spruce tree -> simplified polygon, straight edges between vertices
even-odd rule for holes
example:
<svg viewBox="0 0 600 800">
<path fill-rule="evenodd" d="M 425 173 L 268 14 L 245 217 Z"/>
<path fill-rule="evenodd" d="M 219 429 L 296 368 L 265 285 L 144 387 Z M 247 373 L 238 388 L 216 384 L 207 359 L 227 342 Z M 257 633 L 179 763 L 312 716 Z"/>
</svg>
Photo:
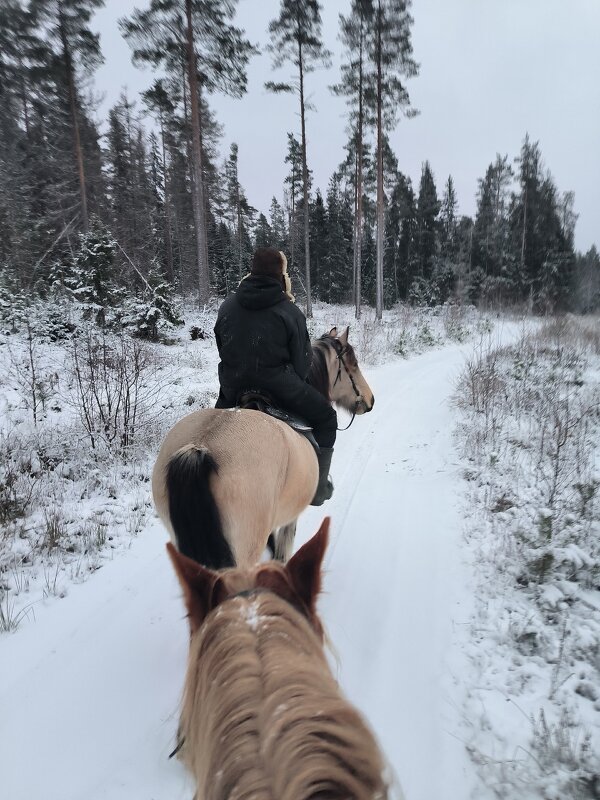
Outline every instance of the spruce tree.
<svg viewBox="0 0 600 800">
<path fill-rule="evenodd" d="M 438 218 L 440 207 L 434 177 L 428 161 L 423 166 L 418 197 L 416 221 L 417 225 L 417 255 L 419 267 L 419 277 L 426 283 L 431 281 L 434 265 L 434 260 L 438 250 Z"/>
<path fill-rule="evenodd" d="M 270 206 L 270 226 L 272 233 L 272 246 L 273 246 L 283 251 L 287 251 L 287 236 L 284 210 L 275 197 L 273 197 Z"/>
</svg>

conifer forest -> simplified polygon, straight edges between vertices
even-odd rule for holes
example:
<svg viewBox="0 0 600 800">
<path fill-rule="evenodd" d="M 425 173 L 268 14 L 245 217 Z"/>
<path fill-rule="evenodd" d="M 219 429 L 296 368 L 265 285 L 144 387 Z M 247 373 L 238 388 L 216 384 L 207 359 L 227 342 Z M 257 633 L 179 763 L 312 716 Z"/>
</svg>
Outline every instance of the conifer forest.
<svg viewBox="0 0 600 800">
<path fill-rule="evenodd" d="M 595 248 L 584 254 L 575 252 L 574 231 L 577 218 L 574 193 L 554 182 L 538 143 L 524 131 L 520 153 L 491 154 L 477 184 L 475 218 L 461 214 L 453 176 L 435 176 L 426 160 L 417 186 L 402 172 L 402 162 L 389 143 L 389 132 L 418 112 L 411 104 L 410 87 L 420 68 L 411 40 L 411 0 L 348 0 L 347 14 L 339 17 L 339 43 L 323 41 L 318 0 L 283 0 L 267 31 L 273 79 L 265 89 L 296 96 L 298 113 L 288 123 L 285 185 L 274 187 L 270 208 L 256 208 L 239 178 L 238 145 L 221 156 L 222 127 L 210 104 L 219 92 L 240 98 L 247 90 L 247 66 L 260 52 L 237 25 L 235 0 L 141 0 L 134 12 L 118 21 L 134 64 L 154 71 L 154 84 L 139 97 L 122 96 L 102 121 L 98 116 L 93 74 L 103 59 L 103 43 L 90 25 L 103 0 L 0 0 L 0 304 L 6 317 L 35 297 L 67 296 L 91 307 L 98 321 L 128 322 L 150 338 L 157 337 L 158 321 L 176 323 L 175 297 L 201 304 L 228 293 L 245 273 L 255 247 L 271 244 L 286 251 L 296 294 L 311 316 L 311 300 L 353 304 L 358 317 L 363 303 L 375 307 L 377 316 L 400 301 L 434 306 L 450 299 L 487 305 L 525 305 L 535 312 L 595 310 L 600 299 L 600 258 Z M 323 80 L 347 100 L 347 143 L 325 187 L 316 185 L 311 176 L 311 139 L 306 130 L 316 109 L 308 109 L 307 85 Z M 343 47 L 343 62 L 337 75 L 328 69 L 330 46 Z"/>
</svg>

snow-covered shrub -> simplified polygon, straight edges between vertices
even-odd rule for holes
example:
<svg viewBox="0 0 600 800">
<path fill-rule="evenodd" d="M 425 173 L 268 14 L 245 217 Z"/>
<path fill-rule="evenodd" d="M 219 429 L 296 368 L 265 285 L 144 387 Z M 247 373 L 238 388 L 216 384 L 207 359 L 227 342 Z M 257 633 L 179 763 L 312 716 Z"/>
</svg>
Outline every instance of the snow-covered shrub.
<svg viewBox="0 0 600 800">
<path fill-rule="evenodd" d="M 464 321 L 465 315 L 463 306 L 453 303 L 449 303 L 444 307 L 443 317 L 444 329 L 447 337 L 452 340 L 459 342 L 463 342 L 468 338 L 469 332 Z"/>
<path fill-rule="evenodd" d="M 50 368 L 45 358 L 41 340 L 34 333 L 28 320 L 26 320 L 26 339 L 24 348 L 17 348 L 7 345 L 7 351 L 9 356 L 8 371 L 8 382 L 18 393 L 24 406 L 31 411 L 33 423 L 37 425 L 40 415 L 46 411 L 46 407 L 54 395 L 58 378 L 56 372 Z"/>
<path fill-rule="evenodd" d="M 480 702 L 498 690 L 512 700 L 532 722 L 528 739 L 523 735 L 521 747 L 535 757 L 481 762 L 486 782 L 495 783 L 502 770 L 501 797 L 596 798 L 600 771 L 600 698 L 592 687 L 600 685 L 600 505 L 597 498 L 600 479 L 595 462 L 600 452 L 600 367 L 593 321 L 562 318 L 524 335 L 516 344 L 502 347 L 483 342 L 474 358 L 468 362 L 458 383 L 457 398 L 465 418 L 458 431 L 465 457 L 469 460 L 470 485 L 468 537 L 476 548 L 481 597 L 476 630 L 490 632 L 476 639 L 480 658 L 488 638 L 494 669 L 481 676 L 481 685 L 472 692 L 474 715 Z M 482 720 L 487 751 L 500 750 L 511 739 L 501 713 Z"/>
<path fill-rule="evenodd" d="M 162 333 L 184 324 L 177 311 L 172 299 L 173 288 L 164 278 L 159 268 L 155 267 L 149 273 L 147 285 L 143 294 L 140 298 L 130 297 L 124 301 L 121 319 L 121 324 L 136 336 L 152 341 L 157 341 Z"/>
<path fill-rule="evenodd" d="M 155 390 L 148 387 L 147 381 L 154 362 L 152 354 L 142 342 L 130 338 L 127 334 L 113 335 L 89 327 L 72 340 L 68 367 L 70 379 L 74 387 L 73 400 L 81 422 L 89 439 L 92 450 L 105 449 L 125 454 L 134 442 L 137 428 Z"/>
</svg>

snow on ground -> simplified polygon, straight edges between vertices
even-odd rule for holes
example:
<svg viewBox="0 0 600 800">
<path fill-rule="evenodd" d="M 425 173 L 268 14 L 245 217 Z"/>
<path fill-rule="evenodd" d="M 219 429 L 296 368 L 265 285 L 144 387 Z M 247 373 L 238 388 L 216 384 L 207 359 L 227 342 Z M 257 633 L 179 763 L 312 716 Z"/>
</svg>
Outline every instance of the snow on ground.
<svg viewBox="0 0 600 800">
<path fill-rule="evenodd" d="M 473 341 L 462 341 L 478 324 L 480 337 L 490 325 L 430 314 L 425 320 L 401 311 L 379 329 L 367 318 L 353 337 L 362 363 L 379 364 L 363 369 L 377 397 L 374 410 L 338 436 L 333 468 L 335 495 L 323 508 L 309 508 L 299 523 L 297 545 L 311 537 L 325 514 L 332 515 L 332 535 L 320 608 L 333 646 L 332 665 L 350 699 L 364 712 L 378 736 L 408 800 L 487 800 L 502 795 L 485 785 L 473 757 L 473 743 L 482 746 L 481 715 L 472 714 L 473 682 L 481 677 L 472 658 L 480 640 L 485 657 L 492 652 L 493 633 L 475 628 L 483 587 L 476 570 L 478 549 L 465 541 L 467 484 L 452 434 L 458 414 L 450 402 L 459 375 L 473 349 Z M 59 570 L 64 590 L 61 600 L 40 589 L 49 555 L 62 566 L 82 553 L 34 551 L 37 565 L 16 600 L 28 594 L 36 615 L 23 618 L 15 633 L 0 635 L 0 771 L 3 800 L 23 800 L 42 795 L 59 800 L 175 800 L 193 796 L 191 781 L 175 759 L 168 760 L 174 741 L 189 638 L 180 593 L 164 551 L 165 533 L 149 509 L 136 528 L 127 530 L 122 519 L 135 486 L 138 507 L 148 509 L 147 475 L 152 459 L 140 457 L 134 469 L 113 464 L 116 511 L 107 517 L 113 541 L 94 549 L 96 568 L 86 582 L 72 582 L 66 569 Z M 168 378 L 161 397 L 162 426 L 214 398 L 214 341 L 189 342 L 184 331 L 160 367 Z M 319 307 L 314 328 L 317 333 L 350 317 L 350 310 Z M 505 736 L 524 722 L 488 706 L 487 724 L 503 726 Z M 96 487 L 81 506 L 96 503 L 106 484 L 103 460 Z M 5 601 L 14 595 L 15 570 L 3 571 Z M 518 325 L 496 326 L 494 336 L 515 339 Z M 6 418 L 13 420 L 22 412 L 13 398 L 5 398 Z M 76 505 L 81 486 L 77 487 L 64 501 Z M 21 541 L 16 533 L 3 542 L 32 541 L 31 530 Z M 498 665 L 493 658 L 486 665 L 487 680 Z M 34 529 L 35 517 L 20 524 Z M 198 319 L 201 327 L 209 327 L 210 318 Z M 409 359 L 389 358 L 410 353 Z M 455 341 L 448 343 L 449 327 Z"/>
</svg>

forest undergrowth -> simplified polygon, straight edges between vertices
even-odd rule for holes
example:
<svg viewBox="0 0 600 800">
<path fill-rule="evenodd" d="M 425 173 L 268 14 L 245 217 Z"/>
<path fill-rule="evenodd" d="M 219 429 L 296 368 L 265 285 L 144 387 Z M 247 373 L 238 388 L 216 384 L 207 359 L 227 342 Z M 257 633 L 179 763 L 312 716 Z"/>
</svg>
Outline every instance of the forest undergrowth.
<svg viewBox="0 0 600 800">
<path fill-rule="evenodd" d="M 195 410 L 213 405 L 217 394 L 217 351 L 212 332 L 216 316 L 216 306 L 202 312 L 186 308 L 184 328 L 167 327 L 157 343 L 131 337 L 130 332 L 84 320 L 87 308 L 66 302 L 58 311 L 55 303 L 40 303 L 3 321 L 0 331 L 0 367 L 8 379 L 0 397 L 0 632 L 14 631 L 26 620 L 32 621 L 40 604 L 54 597 L 65 597 L 72 583 L 85 580 L 119 549 L 129 547 L 133 538 L 145 530 L 153 514 L 150 487 L 152 465 L 163 436 L 178 419 Z M 353 308 L 318 303 L 308 328 L 314 338 L 330 330 L 333 325 L 351 324 L 350 335 L 362 364 L 368 366 L 465 339 L 492 326 L 490 322 L 473 309 L 448 305 L 432 309 L 400 306 L 385 314 L 383 321 L 376 321 L 371 309 L 365 309 L 360 322 L 353 321 Z"/>
<path fill-rule="evenodd" d="M 600 433 L 600 328 L 596 318 L 566 317 L 550 321 L 509 346 L 496 346 L 484 337 L 459 379 L 455 399 L 462 412 L 457 432 L 467 478 L 466 529 L 476 590 L 476 604 L 468 653 L 476 679 L 469 688 L 464 714 L 469 750 L 486 784 L 501 798 L 600 798 L 600 472 L 598 468 Z"/>
</svg>

